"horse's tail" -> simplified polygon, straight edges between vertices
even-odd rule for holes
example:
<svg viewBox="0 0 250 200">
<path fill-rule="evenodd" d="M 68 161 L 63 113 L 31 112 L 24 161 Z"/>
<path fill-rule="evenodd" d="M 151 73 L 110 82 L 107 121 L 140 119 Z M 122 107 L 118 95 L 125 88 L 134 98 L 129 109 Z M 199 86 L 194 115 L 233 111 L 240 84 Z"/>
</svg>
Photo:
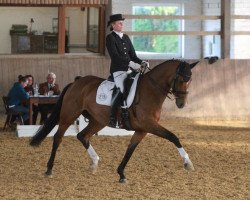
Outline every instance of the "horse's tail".
<svg viewBox="0 0 250 200">
<path fill-rule="evenodd" d="M 56 125 L 59 121 L 59 118 L 61 109 L 64 96 L 69 87 L 72 83 L 70 83 L 64 88 L 56 104 L 53 109 L 52 113 L 51 114 L 44 124 L 44 125 L 40 127 L 36 133 L 32 138 L 30 141 L 30 145 L 32 146 L 36 146 L 40 145 L 40 144 L 46 137 Z"/>
</svg>

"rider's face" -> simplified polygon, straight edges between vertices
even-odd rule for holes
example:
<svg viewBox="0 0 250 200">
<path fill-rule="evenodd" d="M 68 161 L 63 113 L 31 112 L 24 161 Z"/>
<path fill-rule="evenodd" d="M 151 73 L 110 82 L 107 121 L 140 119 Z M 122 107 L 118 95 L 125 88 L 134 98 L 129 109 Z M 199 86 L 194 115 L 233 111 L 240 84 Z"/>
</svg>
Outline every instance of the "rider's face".
<svg viewBox="0 0 250 200">
<path fill-rule="evenodd" d="M 123 28 L 123 22 L 121 19 L 120 21 L 116 21 L 112 23 L 113 29 L 114 31 L 118 32 L 122 32 Z"/>
</svg>

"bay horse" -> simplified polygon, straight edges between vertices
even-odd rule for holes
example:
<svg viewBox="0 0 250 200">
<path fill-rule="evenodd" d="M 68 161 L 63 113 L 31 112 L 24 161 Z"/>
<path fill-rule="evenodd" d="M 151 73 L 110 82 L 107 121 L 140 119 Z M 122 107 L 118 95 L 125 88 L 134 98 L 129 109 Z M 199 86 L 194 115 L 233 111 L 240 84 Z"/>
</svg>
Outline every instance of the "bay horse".
<svg viewBox="0 0 250 200">
<path fill-rule="evenodd" d="M 124 156 L 117 170 L 120 177 L 118 182 L 125 183 L 126 181 L 124 170 L 128 162 L 137 146 L 148 133 L 153 134 L 162 138 L 167 139 L 174 144 L 183 160 L 185 170 L 194 170 L 193 165 L 188 155 L 182 146 L 177 136 L 159 124 L 158 123 L 160 116 L 163 103 L 167 96 L 171 93 L 175 98 L 175 102 L 178 108 L 183 108 L 186 104 L 188 92 L 188 88 L 190 84 L 192 74 L 191 70 L 198 62 L 190 64 L 180 60 L 173 59 L 164 62 L 156 66 L 142 76 L 138 85 L 135 99 L 129 110 L 130 121 L 132 129 L 135 131 L 131 139 Z M 57 123 L 59 127 L 53 138 L 53 145 L 51 155 L 48 161 L 46 175 L 51 176 L 53 165 L 57 150 L 67 129 L 81 114 L 90 121 L 88 125 L 76 135 L 78 139 L 86 149 L 91 159 L 91 168 L 94 172 L 98 165 L 99 157 L 90 143 L 90 138 L 99 131 L 108 125 L 110 110 L 109 106 L 100 105 L 96 103 L 96 92 L 98 87 L 104 79 L 94 76 L 85 76 L 66 86 L 62 92 L 53 112 L 42 127 L 35 134 L 30 141 L 30 145 L 37 146 L 44 140 Z"/>
</svg>

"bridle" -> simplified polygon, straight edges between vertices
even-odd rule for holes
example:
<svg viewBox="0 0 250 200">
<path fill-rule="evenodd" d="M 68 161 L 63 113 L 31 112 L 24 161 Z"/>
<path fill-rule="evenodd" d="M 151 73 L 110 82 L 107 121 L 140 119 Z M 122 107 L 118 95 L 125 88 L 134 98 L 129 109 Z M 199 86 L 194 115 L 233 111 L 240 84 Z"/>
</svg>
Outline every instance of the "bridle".
<svg viewBox="0 0 250 200">
<path fill-rule="evenodd" d="M 187 82 L 191 81 L 191 76 L 192 74 L 189 75 L 181 73 L 180 68 L 181 70 L 181 65 L 179 65 L 176 71 L 175 77 L 172 82 L 171 84 L 171 88 L 168 93 L 169 94 L 170 94 L 174 95 L 175 99 L 181 98 L 182 95 L 187 95 L 188 93 L 188 91 L 176 90 L 176 84 L 180 76 L 181 78 L 182 76 L 183 80 L 182 82 Z M 168 98 L 170 98 L 169 95 Z"/>
<path fill-rule="evenodd" d="M 177 82 L 180 76 L 181 77 L 183 78 L 183 82 L 187 82 L 191 81 L 191 75 L 193 74 L 188 75 L 181 72 L 181 69 L 182 65 L 180 64 L 185 64 L 187 63 L 183 62 L 181 63 L 180 63 L 176 71 L 176 72 L 175 76 L 170 85 L 172 85 L 171 86 L 170 90 L 166 93 L 166 91 L 159 85 L 157 81 L 156 81 L 151 77 L 149 76 L 150 81 L 151 81 L 153 86 L 157 88 L 163 95 L 168 97 L 168 98 L 172 100 L 176 99 L 181 98 L 182 95 L 187 95 L 188 93 L 188 91 L 184 91 L 178 90 L 176 88 Z M 174 96 L 174 98 L 170 97 L 169 94 Z M 150 68 L 147 69 L 151 70 Z"/>
</svg>

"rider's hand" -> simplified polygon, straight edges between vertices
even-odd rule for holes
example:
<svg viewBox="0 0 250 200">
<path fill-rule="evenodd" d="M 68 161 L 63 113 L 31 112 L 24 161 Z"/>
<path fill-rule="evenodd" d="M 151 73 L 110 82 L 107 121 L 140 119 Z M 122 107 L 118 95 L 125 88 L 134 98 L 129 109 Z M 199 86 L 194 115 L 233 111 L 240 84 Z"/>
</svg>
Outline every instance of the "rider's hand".
<svg viewBox="0 0 250 200">
<path fill-rule="evenodd" d="M 138 64 L 132 61 L 130 61 L 128 66 L 135 70 L 141 69 L 139 68 L 142 67 Z"/>
<path fill-rule="evenodd" d="M 127 75 L 132 73 L 132 72 L 131 68 L 129 68 L 126 73 L 127 73 Z"/>
<path fill-rule="evenodd" d="M 145 61 L 142 61 L 141 66 L 144 68 L 148 68 L 149 66 L 149 62 Z"/>
</svg>

